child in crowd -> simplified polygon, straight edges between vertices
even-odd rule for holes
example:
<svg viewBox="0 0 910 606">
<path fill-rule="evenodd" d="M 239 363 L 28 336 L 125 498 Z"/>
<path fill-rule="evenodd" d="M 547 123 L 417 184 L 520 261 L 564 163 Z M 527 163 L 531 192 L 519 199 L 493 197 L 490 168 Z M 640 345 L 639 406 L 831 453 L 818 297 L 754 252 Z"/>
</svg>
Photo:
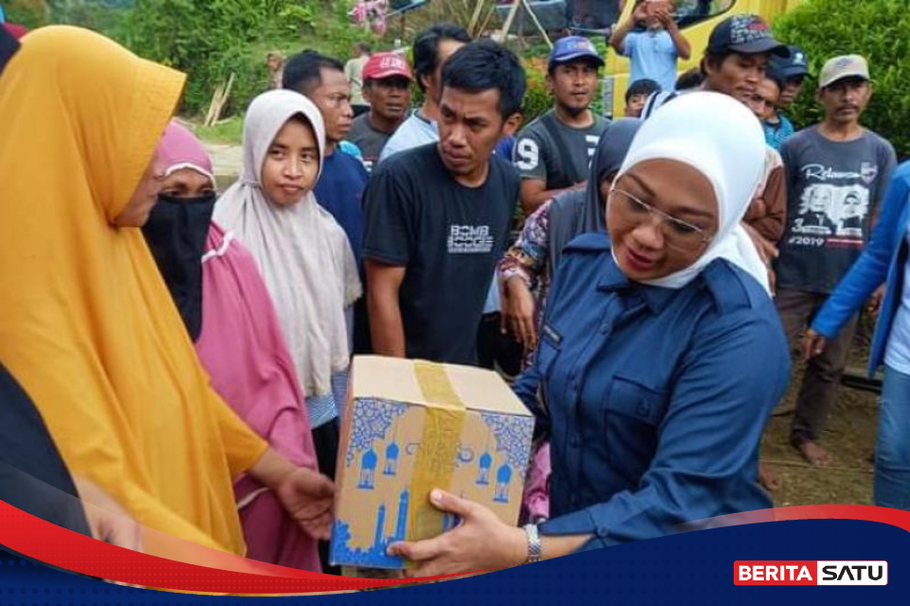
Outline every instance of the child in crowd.
<svg viewBox="0 0 910 606">
<path fill-rule="evenodd" d="M 791 121 L 777 109 L 782 92 L 785 87 L 785 81 L 781 73 L 772 69 L 767 75 L 757 86 L 753 98 L 754 103 L 761 104 L 763 108 L 761 114 L 762 125 L 767 144 L 779 152 L 784 142 L 792 136 L 795 131 Z"/>
<path fill-rule="evenodd" d="M 625 95 L 625 108 L 624 113 L 625 117 L 639 118 L 647 98 L 652 94 L 662 90 L 661 86 L 655 81 L 651 79 L 642 79 L 632 82 L 629 86 Z"/>
</svg>

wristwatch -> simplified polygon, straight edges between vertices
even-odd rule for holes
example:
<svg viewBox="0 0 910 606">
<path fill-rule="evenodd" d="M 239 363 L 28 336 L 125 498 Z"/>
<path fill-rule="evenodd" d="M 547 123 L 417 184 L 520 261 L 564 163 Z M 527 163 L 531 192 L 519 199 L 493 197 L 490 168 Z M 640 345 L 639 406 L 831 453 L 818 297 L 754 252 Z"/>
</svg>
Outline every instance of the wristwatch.
<svg viewBox="0 0 910 606">
<path fill-rule="evenodd" d="M 539 562 L 541 560 L 542 552 L 542 547 L 537 524 L 526 524 L 523 528 L 527 536 L 528 548 L 528 557 L 525 563 L 527 564 Z"/>
</svg>

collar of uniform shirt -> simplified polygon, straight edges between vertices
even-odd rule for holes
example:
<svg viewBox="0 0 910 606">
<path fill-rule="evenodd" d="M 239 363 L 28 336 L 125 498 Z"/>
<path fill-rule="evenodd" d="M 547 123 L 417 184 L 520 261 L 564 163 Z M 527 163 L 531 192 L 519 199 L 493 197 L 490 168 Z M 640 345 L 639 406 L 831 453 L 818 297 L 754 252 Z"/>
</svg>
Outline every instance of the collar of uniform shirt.
<svg viewBox="0 0 910 606">
<path fill-rule="evenodd" d="M 719 313 L 723 314 L 750 304 L 744 287 L 736 288 L 731 288 L 729 281 L 725 281 L 723 275 L 736 271 L 732 266 L 721 259 L 716 259 L 703 269 L 696 281 L 711 293 Z M 606 270 L 598 283 L 598 290 L 608 292 L 634 288 L 638 290 L 652 312 L 658 314 L 665 308 L 677 290 L 660 287 L 644 285 L 633 282 L 628 279 L 611 259 L 607 266 Z"/>
<path fill-rule="evenodd" d="M 652 313 L 658 314 L 665 308 L 676 291 L 665 288 L 645 285 L 630 281 L 612 259 L 598 283 L 598 290 L 605 292 L 611 292 L 623 290 L 633 290 L 640 295 Z"/>
</svg>

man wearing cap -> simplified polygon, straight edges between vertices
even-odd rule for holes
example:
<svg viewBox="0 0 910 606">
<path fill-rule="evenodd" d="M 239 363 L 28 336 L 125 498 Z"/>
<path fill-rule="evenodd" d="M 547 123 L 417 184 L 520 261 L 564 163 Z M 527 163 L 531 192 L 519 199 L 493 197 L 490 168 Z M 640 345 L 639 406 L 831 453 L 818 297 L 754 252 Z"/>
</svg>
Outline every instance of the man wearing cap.
<svg viewBox="0 0 910 606">
<path fill-rule="evenodd" d="M 585 187 L 590 162 L 601 134 L 608 122 L 588 109 L 597 91 L 599 78 L 598 73 L 604 62 L 590 41 L 582 36 L 569 36 L 557 40 L 549 59 L 547 83 L 555 95 L 555 107 L 529 124 L 519 135 L 513 153 L 514 163 L 521 177 L 521 202 L 526 213 L 530 214 L 547 201 L 566 189 Z"/>
<path fill-rule="evenodd" d="M 650 95 L 642 111 L 642 118 L 647 119 L 664 104 L 673 100 L 676 96 L 695 90 L 709 91 L 729 95 L 750 107 L 760 83 L 765 77 L 771 58 L 776 56 L 785 57 L 790 56 L 788 47 L 774 39 L 767 24 L 760 16 L 753 14 L 737 14 L 718 23 L 712 31 L 699 67 L 702 77 L 701 86 L 676 92 L 672 88 Z"/>
<path fill-rule="evenodd" d="M 866 60 L 857 54 L 830 58 L 820 73 L 817 97 L 824 110 L 824 122 L 800 131 L 783 144 L 781 152 L 785 165 L 789 196 L 787 226 L 776 265 L 778 288 L 776 303 L 787 335 L 794 344 L 840 280 L 860 254 L 870 233 L 870 224 L 896 161 L 894 149 L 885 139 L 861 126 L 860 118 L 873 93 Z M 829 339 L 821 352 L 808 360 L 791 426 L 790 441 L 811 464 L 830 465 L 833 457 L 818 444 L 837 391 L 855 328 L 855 317 L 836 338 Z M 836 229 L 845 224 L 862 225 L 861 229 Z"/>
<path fill-rule="evenodd" d="M 789 46 L 790 56 L 786 58 L 776 56 L 772 58 L 767 74 L 770 79 L 774 81 L 779 89 L 779 93 L 774 110 L 770 112 L 763 122 L 766 138 L 771 145 L 779 150 L 783 143 L 795 133 L 795 129 L 790 119 L 783 113 L 793 102 L 799 94 L 802 88 L 804 79 L 808 72 L 806 56 L 803 50 L 797 46 Z"/>
<path fill-rule="evenodd" d="M 789 56 L 789 51 L 787 47 L 774 39 L 767 24 L 760 16 L 752 14 L 739 14 L 728 18 L 717 25 L 712 32 L 701 63 L 701 68 L 705 78 L 702 86 L 703 90 L 718 92 L 732 96 L 748 105 L 765 75 L 770 58 L 774 55 Z"/>
<path fill-rule="evenodd" d="M 677 61 L 679 57 L 686 61 L 691 55 L 690 43 L 680 31 L 674 18 L 670 4 L 664 0 L 636 0 L 635 8 L 629 19 L 619 25 L 610 37 L 610 44 L 618 54 L 629 57 L 631 71 L 630 82 L 648 79 L 656 81 L 663 90 L 674 90 L 677 74 Z M 632 31 L 642 25 L 645 31 Z"/>
<path fill-rule="evenodd" d="M 760 16 L 751 14 L 738 14 L 724 20 L 717 25 L 712 32 L 700 66 L 704 79 L 700 90 L 715 92 L 734 97 L 752 110 L 760 121 L 763 115 L 755 102 L 765 78 L 765 71 L 772 54 L 784 55 L 788 53 L 787 47 L 774 39 L 766 23 Z M 782 232 L 786 207 L 785 177 L 781 158 L 777 151 L 769 146 L 766 150 L 766 159 L 763 180 L 744 220 L 764 259 L 769 263 L 777 253 L 775 245 Z"/>
<path fill-rule="evenodd" d="M 778 152 L 785 141 L 789 139 L 795 132 L 792 122 L 778 110 L 778 105 L 781 91 L 785 85 L 783 75 L 775 69 L 772 64 L 763 81 L 759 83 L 756 93 L 753 97 L 754 100 L 764 102 L 764 112 L 761 120 L 766 142 Z"/>
<path fill-rule="evenodd" d="M 647 119 L 662 106 L 678 96 L 694 90 L 710 91 L 730 96 L 750 107 L 760 82 L 764 79 L 771 57 L 789 57 L 790 52 L 786 45 L 775 40 L 767 23 L 760 16 L 745 13 L 728 17 L 716 25 L 712 31 L 699 67 L 703 76 L 701 87 L 675 92 L 672 87 L 649 96 L 641 113 L 641 118 Z"/>
<path fill-rule="evenodd" d="M 357 145 L 362 152 L 367 170 L 371 170 L 389 139 L 404 120 L 410 100 L 411 71 L 405 59 L 396 53 L 389 52 L 373 54 L 365 65 L 363 71 L 363 96 L 370 106 L 369 112 L 354 119 L 347 139 Z"/>
<path fill-rule="evenodd" d="M 805 78 L 808 74 L 808 61 L 806 53 L 801 47 L 793 45 L 788 47 L 789 57 L 773 57 L 771 69 L 779 73 L 784 83 L 778 103 L 778 107 L 782 110 L 788 109 L 800 94 Z"/>
</svg>

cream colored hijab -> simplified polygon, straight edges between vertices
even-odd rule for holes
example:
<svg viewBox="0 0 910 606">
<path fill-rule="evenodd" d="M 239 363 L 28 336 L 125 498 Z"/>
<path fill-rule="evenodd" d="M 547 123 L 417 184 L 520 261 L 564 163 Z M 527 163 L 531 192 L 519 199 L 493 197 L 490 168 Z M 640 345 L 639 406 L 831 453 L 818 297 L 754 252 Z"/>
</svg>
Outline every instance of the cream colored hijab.
<svg viewBox="0 0 910 606">
<path fill-rule="evenodd" d="M 312 192 L 308 192 L 300 202 L 290 207 L 278 207 L 268 199 L 261 186 L 261 172 L 269 147 L 285 123 L 296 115 L 303 115 L 313 128 L 319 148 L 321 175 L 325 143 L 324 123 L 318 108 L 301 94 L 286 89 L 263 93 L 251 103 L 246 116 L 243 137 L 244 167 L 241 179 L 226 191 L 215 207 L 214 220 L 225 228 L 233 231 L 252 253 L 258 264 L 277 309 L 279 319 L 301 383 L 307 396 L 319 396 L 331 393 L 331 375 L 348 367 L 350 357 L 344 309 L 361 296 L 361 286 L 354 258 L 345 233 L 330 214 L 318 204 Z"/>
<path fill-rule="evenodd" d="M 696 92 L 682 95 L 665 105 L 643 124 L 637 134 L 616 179 L 639 163 L 650 159 L 669 159 L 690 165 L 704 175 L 712 185 L 718 204 L 718 231 L 706 250 L 691 266 L 667 276 L 645 283 L 675 289 L 684 287 L 715 259 L 724 258 L 749 273 L 770 293 L 767 271 L 751 239 L 741 224 L 764 172 L 766 143 L 758 120 L 743 104 L 726 95 L 710 92 Z"/>
</svg>

